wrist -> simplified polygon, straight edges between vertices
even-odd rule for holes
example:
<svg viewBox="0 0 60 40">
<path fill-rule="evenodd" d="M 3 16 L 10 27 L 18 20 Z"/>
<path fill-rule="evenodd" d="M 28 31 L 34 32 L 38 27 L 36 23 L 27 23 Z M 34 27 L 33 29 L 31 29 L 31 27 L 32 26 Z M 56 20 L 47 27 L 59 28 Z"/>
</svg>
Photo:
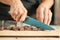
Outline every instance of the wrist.
<svg viewBox="0 0 60 40">
<path fill-rule="evenodd" d="M 11 2 L 10 6 L 20 4 L 20 0 L 11 0 Z"/>
<path fill-rule="evenodd" d="M 53 1 L 43 1 L 40 5 L 46 8 L 50 9 L 53 4 Z"/>
<path fill-rule="evenodd" d="M 39 5 L 45 8 L 48 8 L 49 10 L 50 6 L 49 5 L 45 3 L 42 3 Z"/>
</svg>

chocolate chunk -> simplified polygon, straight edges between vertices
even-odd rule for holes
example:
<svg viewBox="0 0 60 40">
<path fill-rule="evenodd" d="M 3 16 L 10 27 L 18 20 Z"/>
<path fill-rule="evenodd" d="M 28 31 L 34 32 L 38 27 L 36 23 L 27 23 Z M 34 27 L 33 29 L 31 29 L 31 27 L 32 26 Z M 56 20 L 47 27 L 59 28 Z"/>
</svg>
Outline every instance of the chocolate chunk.
<svg viewBox="0 0 60 40">
<path fill-rule="evenodd" d="M 0 30 L 4 30 L 4 27 L 0 27 Z"/>
<path fill-rule="evenodd" d="M 44 30 L 38 27 L 35 27 L 39 30 L 37 31 L 44 31 Z"/>
<path fill-rule="evenodd" d="M 30 26 L 24 26 L 24 29 L 30 31 L 32 30 L 32 27 Z"/>
<path fill-rule="evenodd" d="M 18 29 L 16 30 L 20 31 L 21 27 L 19 26 L 15 28 Z"/>
<path fill-rule="evenodd" d="M 17 30 L 15 25 L 10 25 L 9 28 L 9 30 L 15 30 L 16 31 Z"/>
<path fill-rule="evenodd" d="M 33 31 L 38 31 L 38 28 L 33 28 Z"/>
</svg>

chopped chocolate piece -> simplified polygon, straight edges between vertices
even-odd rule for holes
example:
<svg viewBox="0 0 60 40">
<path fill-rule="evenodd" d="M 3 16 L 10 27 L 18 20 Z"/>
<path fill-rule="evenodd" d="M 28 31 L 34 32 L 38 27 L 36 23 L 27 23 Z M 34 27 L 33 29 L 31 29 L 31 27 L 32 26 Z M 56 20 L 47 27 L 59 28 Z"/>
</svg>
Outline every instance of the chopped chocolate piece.
<svg viewBox="0 0 60 40">
<path fill-rule="evenodd" d="M 44 31 L 44 30 L 37 27 L 31 26 L 24 26 L 24 27 L 13 25 L 11 25 L 7 27 L 0 27 L 0 30 L 7 30 L 18 31 Z"/>
<path fill-rule="evenodd" d="M 16 27 L 11 27 L 10 31 L 11 30 L 16 30 Z"/>
<path fill-rule="evenodd" d="M 33 31 L 38 31 L 38 28 L 33 28 Z"/>
<path fill-rule="evenodd" d="M 16 27 L 17 30 L 20 31 L 21 27 L 17 26 L 19 27 Z"/>
<path fill-rule="evenodd" d="M 32 30 L 32 27 L 30 26 L 24 26 L 24 29 L 30 31 Z"/>
<path fill-rule="evenodd" d="M 0 27 L 0 30 L 4 30 L 4 27 Z"/>
<path fill-rule="evenodd" d="M 38 29 L 38 31 L 45 31 L 42 29 L 37 27 Z"/>
<path fill-rule="evenodd" d="M 4 30 L 8 30 L 8 27 L 4 27 Z"/>
<path fill-rule="evenodd" d="M 15 25 L 10 25 L 9 28 L 9 30 L 17 30 Z"/>
</svg>

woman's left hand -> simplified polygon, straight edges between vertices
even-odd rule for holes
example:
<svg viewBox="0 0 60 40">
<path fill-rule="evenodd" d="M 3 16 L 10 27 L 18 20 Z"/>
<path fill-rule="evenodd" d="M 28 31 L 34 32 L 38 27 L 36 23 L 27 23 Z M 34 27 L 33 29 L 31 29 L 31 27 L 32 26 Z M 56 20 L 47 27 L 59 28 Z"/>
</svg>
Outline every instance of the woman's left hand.
<svg viewBox="0 0 60 40">
<path fill-rule="evenodd" d="M 40 21 L 48 25 L 50 24 L 52 16 L 52 13 L 50 9 L 45 7 L 41 5 L 37 8 L 36 13 L 36 18 Z"/>
</svg>

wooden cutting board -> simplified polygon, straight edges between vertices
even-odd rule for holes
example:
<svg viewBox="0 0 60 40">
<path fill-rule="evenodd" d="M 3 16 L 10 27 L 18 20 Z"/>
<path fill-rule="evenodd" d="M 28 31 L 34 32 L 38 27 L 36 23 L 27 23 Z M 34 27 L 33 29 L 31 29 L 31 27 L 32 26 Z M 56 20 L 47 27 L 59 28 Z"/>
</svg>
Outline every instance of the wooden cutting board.
<svg viewBox="0 0 60 40">
<path fill-rule="evenodd" d="M 55 30 L 57 31 L 15 31 L 3 30 L 5 31 L 0 31 L 0 36 L 60 36 L 60 31 Z"/>
<path fill-rule="evenodd" d="M 50 30 L 40 31 L 14 31 L 6 30 L 0 31 L 0 37 L 3 36 L 60 36 L 60 29 L 56 29 L 58 30 L 52 30 L 48 31 Z"/>
</svg>

